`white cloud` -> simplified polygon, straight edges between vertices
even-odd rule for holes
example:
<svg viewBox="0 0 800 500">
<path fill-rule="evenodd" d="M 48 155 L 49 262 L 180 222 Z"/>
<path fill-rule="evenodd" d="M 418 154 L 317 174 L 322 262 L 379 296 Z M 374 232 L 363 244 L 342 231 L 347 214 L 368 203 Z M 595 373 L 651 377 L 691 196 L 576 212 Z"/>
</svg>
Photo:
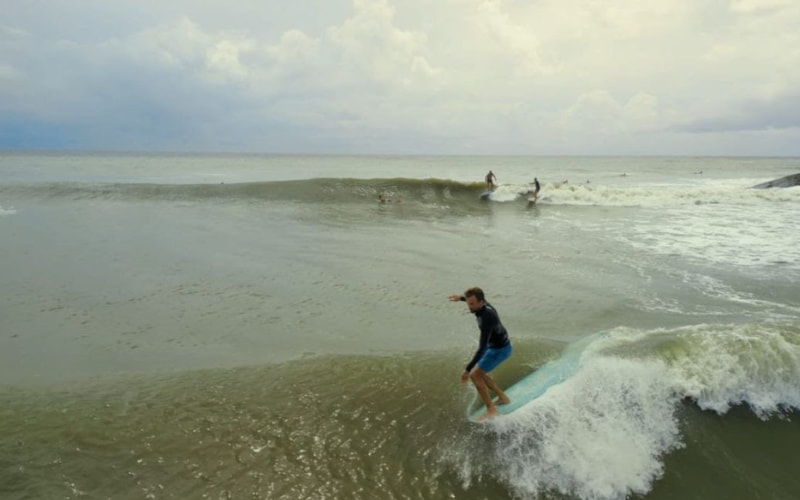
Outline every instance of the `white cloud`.
<svg viewBox="0 0 800 500">
<path fill-rule="evenodd" d="M 314 54 L 318 50 L 319 42 L 311 38 L 301 31 L 293 29 L 286 32 L 281 36 L 279 44 L 268 47 L 267 51 L 279 62 L 290 62 L 294 60 L 298 60 L 302 61 L 309 56 Z"/>
<path fill-rule="evenodd" d="M 659 128 L 663 126 L 662 118 L 658 103 L 658 99 L 652 95 L 640 93 L 633 96 L 623 103 L 616 100 L 607 90 L 596 90 L 582 94 L 573 105 L 566 109 L 555 124 L 565 130 L 580 130 L 593 132 L 602 135 L 643 132 Z"/>
<path fill-rule="evenodd" d="M 734 0 L 731 4 L 731 10 L 735 12 L 750 13 L 768 10 L 774 10 L 793 5 L 793 0 Z"/>
<path fill-rule="evenodd" d="M 478 4 L 473 14 L 473 22 L 476 26 L 479 38 L 485 41 L 496 57 L 510 57 L 518 72 L 525 74 L 551 74 L 557 69 L 553 62 L 547 61 L 542 54 L 541 43 L 533 26 L 512 18 L 513 13 L 507 9 L 501 0 L 484 0 Z"/>
<path fill-rule="evenodd" d="M 433 76 L 438 72 L 426 59 L 427 39 L 424 33 L 400 29 L 394 23 L 395 8 L 389 5 L 388 0 L 354 0 L 355 14 L 340 25 L 329 28 L 327 35 L 334 48 L 339 50 L 340 68 L 349 73 L 358 79 L 365 78 L 384 85 L 405 87 Z"/>
<path fill-rule="evenodd" d="M 0 81 L 5 80 L 10 81 L 13 85 L 14 81 L 21 81 L 24 76 L 24 74 L 17 68 L 7 64 L 0 64 Z"/>
<path fill-rule="evenodd" d="M 358 152 L 429 152 L 534 153 L 681 153 L 725 154 L 726 149 L 759 151 L 764 139 L 741 131 L 762 131 L 783 145 L 780 154 L 800 154 L 796 96 L 800 78 L 800 3 L 786 0 L 732 0 L 728 3 L 683 0 L 538 0 L 449 0 L 431 3 L 424 0 L 309 0 L 301 6 L 276 0 L 239 0 L 235 7 L 191 2 L 122 1 L 100 5 L 79 0 L 43 14 L 21 0 L 9 0 L 0 31 L 0 116 L 0 127 L 11 128 L 19 119 L 29 131 L 59 123 L 73 134 L 71 142 L 89 147 L 130 148 L 142 144 L 163 148 L 214 149 Z"/>
</svg>

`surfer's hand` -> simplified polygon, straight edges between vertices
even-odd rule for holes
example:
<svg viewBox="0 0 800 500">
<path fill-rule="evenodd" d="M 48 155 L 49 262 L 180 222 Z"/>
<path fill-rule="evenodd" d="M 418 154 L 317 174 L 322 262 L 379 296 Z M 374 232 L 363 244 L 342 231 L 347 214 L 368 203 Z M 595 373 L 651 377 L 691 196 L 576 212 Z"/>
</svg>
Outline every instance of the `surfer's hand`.
<svg viewBox="0 0 800 500">
<path fill-rule="evenodd" d="M 462 385 L 466 384 L 466 383 L 469 378 L 469 372 L 465 371 L 461 374 L 460 381 Z"/>
<path fill-rule="evenodd" d="M 459 301 L 461 297 L 459 294 L 452 294 L 454 295 L 450 295 L 449 298 L 450 301 Z"/>
</svg>

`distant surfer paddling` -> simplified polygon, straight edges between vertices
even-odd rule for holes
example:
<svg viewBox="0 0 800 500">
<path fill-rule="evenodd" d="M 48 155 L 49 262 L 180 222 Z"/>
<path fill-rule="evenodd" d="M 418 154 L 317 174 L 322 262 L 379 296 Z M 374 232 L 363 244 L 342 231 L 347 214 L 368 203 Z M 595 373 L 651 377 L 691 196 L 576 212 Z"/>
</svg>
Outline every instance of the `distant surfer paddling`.
<svg viewBox="0 0 800 500">
<path fill-rule="evenodd" d="M 467 289 L 463 295 L 454 294 L 448 298 L 452 301 L 465 301 L 470 311 L 475 314 L 480 332 L 479 347 L 461 375 L 461 384 L 467 383 L 468 378 L 472 381 L 480 397 L 487 409 L 486 414 L 479 418 L 480 422 L 499 415 L 495 405 L 510 404 L 510 398 L 502 391 L 488 374 L 510 356 L 512 348 L 507 331 L 501 322 L 497 312 L 485 299 L 483 289 L 476 287 Z M 497 394 L 497 400 L 493 402 L 489 390 Z"/>
<path fill-rule="evenodd" d="M 403 201 L 399 199 L 396 199 L 388 198 L 385 194 L 381 193 L 378 198 L 379 202 L 379 203 L 383 204 L 390 203 L 400 203 Z"/>
<path fill-rule="evenodd" d="M 491 169 L 486 175 L 485 180 L 487 187 L 488 191 L 493 191 L 495 186 L 494 185 L 494 181 L 497 179 L 495 175 Z"/>
</svg>

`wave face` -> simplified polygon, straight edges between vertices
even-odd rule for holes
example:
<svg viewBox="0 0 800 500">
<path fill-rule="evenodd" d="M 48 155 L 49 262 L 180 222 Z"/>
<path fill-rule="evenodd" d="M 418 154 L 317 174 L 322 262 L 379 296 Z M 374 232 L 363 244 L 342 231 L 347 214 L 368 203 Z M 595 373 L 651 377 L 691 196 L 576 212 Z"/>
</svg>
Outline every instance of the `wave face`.
<svg viewBox="0 0 800 500">
<path fill-rule="evenodd" d="M 383 194 L 392 201 L 469 206 L 485 202 L 504 203 L 528 200 L 533 190 L 532 184 L 507 184 L 499 186 L 485 199 L 486 188 L 483 183 L 432 178 L 426 179 L 392 178 L 359 179 L 351 178 L 318 178 L 312 179 L 282 181 L 208 184 L 144 183 L 26 183 L 0 185 L 0 196 L 15 198 L 84 200 L 155 201 L 197 202 L 218 200 L 231 202 L 286 201 L 309 203 L 348 204 L 378 201 L 378 196 Z M 755 206 L 765 203 L 775 203 L 796 206 L 800 204 L 800 189 L 768 190 L 747 189 L 742 180 L 698 187 L 679 185 L 638 185 L 629 187 L 558 182 L 543 183 L 538 202 L 542 205 L 665 208 L 719 205 Z"/>
<path fill-rule="evenodd" d="M 56 199 L 61 198 L 75 200 L 105 199 L 109 200 L 144 201 L 241 200 L 292 201 L 330 203 L 349 203 L 363 201 L 377 201 L 379 194 L 384 193 L 395 201 L 402 199 L 421 201 L 451 200 L 464 199 L 477 200 L 486 187 L 481 183 L 467 183 L 438 179 L 347 179 L 323 178 L 318 179 L 269 182 L 202 184 L 86 183 L 44 183 L 5 185 L 0 188 L 0 194 L 22 196 L 41 199 Z"/>
<path fill-rule="evenodd" d="M 14 440 L 0 447 L 3 458 L 24 466 L 6 471 L 6 490 L 26 484 L 40 497 L 79 494 L 101 497 L 146 495 L 200 498 L 211 495 L 283 498 L 469 498 L 569 498 L 592 499 L 676 498 L 701 488 L 705 498 L 729 498 L 737 492 L 789 499 L 798 492 L 795 482 L 767 480 L 794 462 L 774 463 L 799 444 L 796 408 L 800 406 L 800 329 L 778 325 L 701 325 L 670 330 L 614 329 L 583 352 L 577 372 L 510 416 L 480 426 L 462 416 L 473 401 L 474 390 L 457 386 L 451 368 L 460 361 L 456 353 L 435 351 L 411 355 L 321 356 L 269 367 L 252 367 L 133 378 L 56 391 L 14 391 L 0 394 L 2 431 L 14 431 Z M 559 354 L 562 344 L 520 339 L 515 346 L 516 363 L 497 372 L 496 379 L 505 386 Z M 708 474 L 720 479 L 709 485 Z M 737 467 L 748 468 L 744 478 Z"/>
</svg>

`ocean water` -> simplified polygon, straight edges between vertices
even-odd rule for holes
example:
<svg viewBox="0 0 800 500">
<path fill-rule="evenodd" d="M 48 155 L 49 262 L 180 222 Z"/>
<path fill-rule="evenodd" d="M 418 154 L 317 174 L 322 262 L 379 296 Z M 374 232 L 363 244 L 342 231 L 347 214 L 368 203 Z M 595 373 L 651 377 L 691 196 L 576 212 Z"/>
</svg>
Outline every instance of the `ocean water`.
<svg viewBox="0 0 800 500">
<path fill-rule="evenodd" d="M 800 171 L 800 158 L 374 157 L 0 153 L 0 158 L 0 498 L 227 499 L 663 499 L 796 498 L 800 496 L 800 204 L 800 187 L 762 190 L 751 186 Z M 510 417 L 475 426 L 465 417 L 475 401 L 474 390 L 457 382 L 477 343 L 477 326 L 464 305 L 446 298 L 471 286 L 482 286 L 510 332 L 515 352 L 493 375 L 502 386 L 510 385 L 559 355 L 567 344 L 598 332 L 608 333 L 585 350 L 575 374 Z M 482 178 L 492 168 L 499 187 L 484 201 Z M 530 206 L 526 197 L 535 176 L 543 184 L 538 203 Z M 380 192 L 394 203 L 379 204 Z"/>
</svg>

